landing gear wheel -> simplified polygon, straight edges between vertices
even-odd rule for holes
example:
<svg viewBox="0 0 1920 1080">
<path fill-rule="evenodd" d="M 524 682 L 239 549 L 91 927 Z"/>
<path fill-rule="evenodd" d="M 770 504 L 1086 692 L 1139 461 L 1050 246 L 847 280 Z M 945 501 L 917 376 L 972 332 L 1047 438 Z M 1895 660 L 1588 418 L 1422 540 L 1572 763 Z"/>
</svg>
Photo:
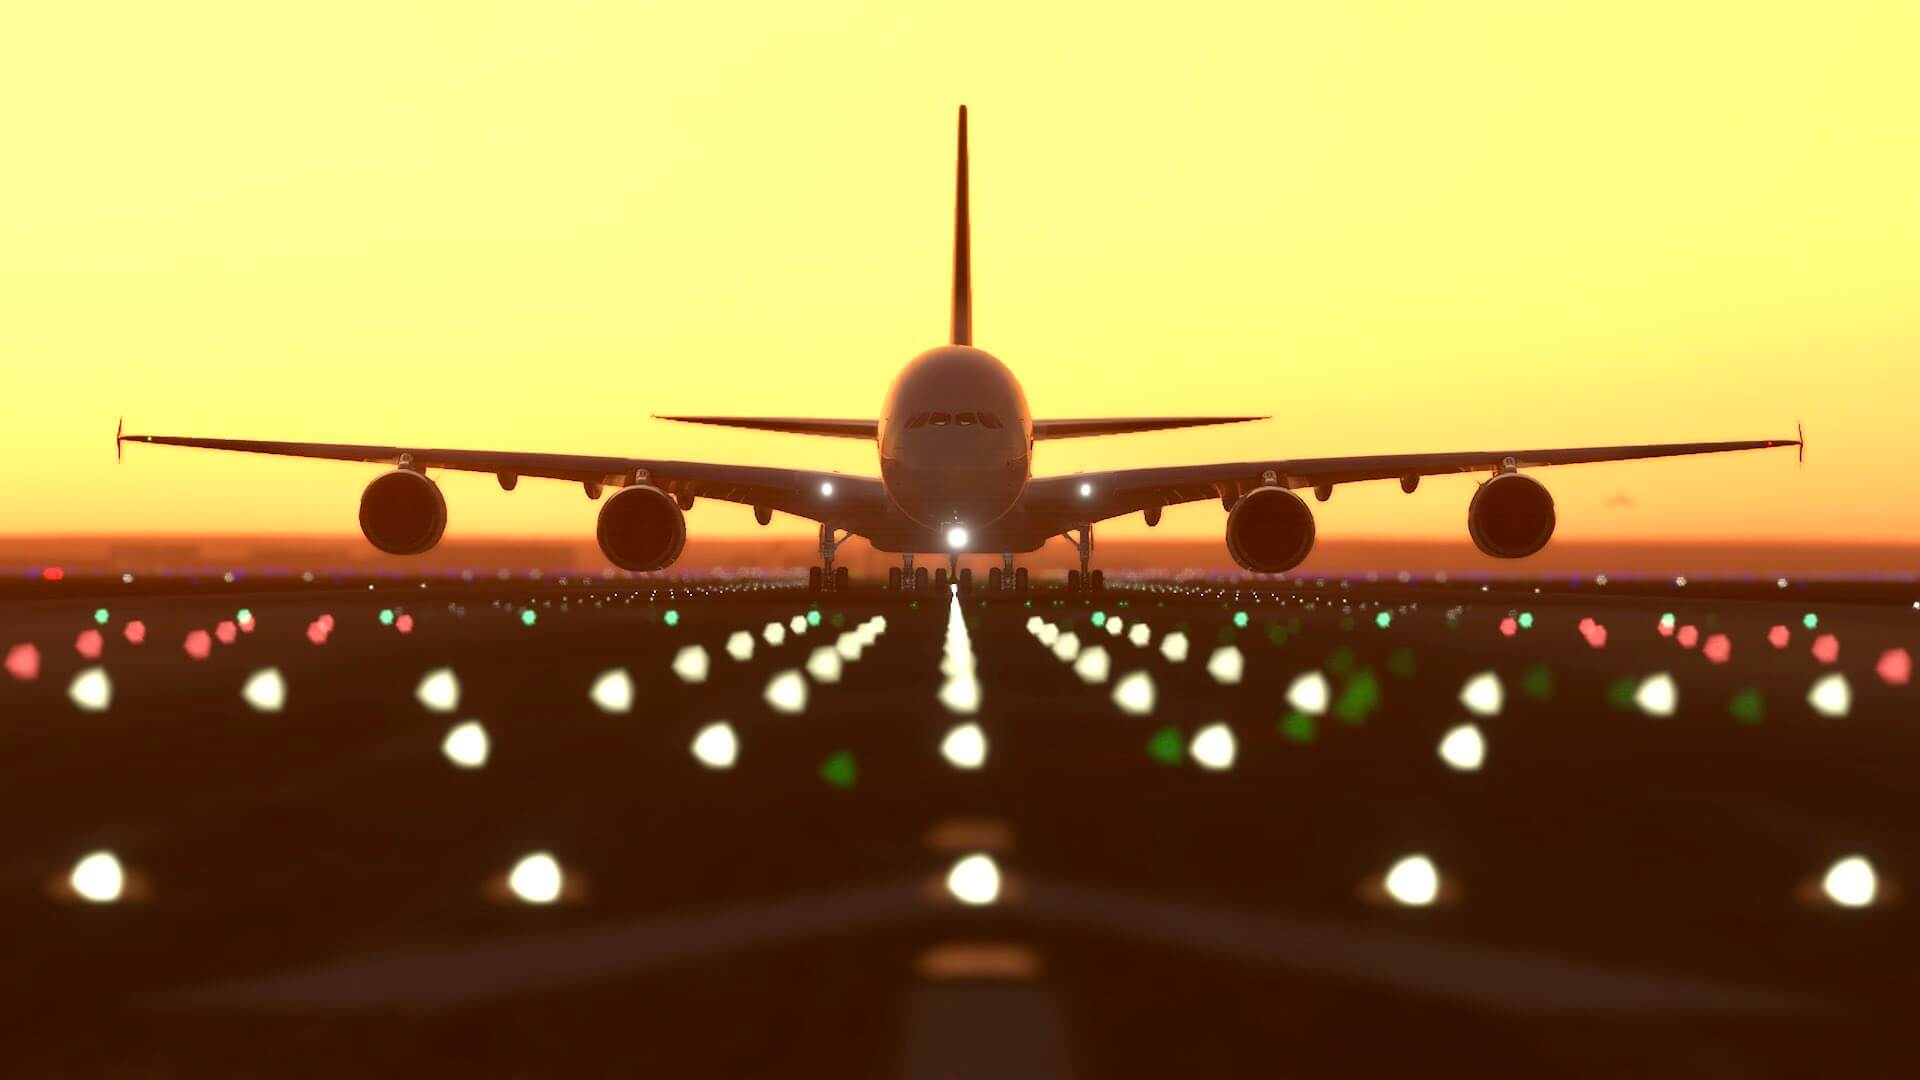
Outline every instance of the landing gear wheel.
<svg viewBox="0 0 1920 1080">
<path fill-rule="evenodd" d="M 971 595 L 973 587 L 973 575 L 970 568 L 962 568 L 958 573 L 958 587 L 961 595 Z"/>
<path fill-rule="evenodd" d="M 1014 576 L 1014 591 L 1020 595 L 1025 595 L 1030 591 L 1028 569 L 1021 567 L 1016 569 Z"/>
<path fill-rule="evenodd" d="M 850 574 L 848 567 L 842 566 L 835 569 L 833 575 L 833 589 L 837 592 L 844 592 L 849 588 Z"/>
<path fill-rule="evenodd" d="M 925 567 L 917 567 L 913 575 L 913 587 L 916 591 L 923 592 L 927 591 L 929 587 L 930 575 L 929 570 Z"/>
<path fill-rule="evenodd" d="M 946 569 L 940 569 L 935 572 L 934 577 L 934 585 L 936 589 L 941 592 L 946 592 L 948 589 L 948 577 Z"/>
<path fill-rule="evenodd" d="M 1005 587 L 1001 568 L 994 567 L 989 569 L 987 587 L 990 592 L 999 592 Z"/>
<path fill-rule="evenodd" d="M 1090 571 L 1089 580 L 1089 592 L 1098 593 L 1104 592 L 1104 574 L 1102 570 L 1097 569 Z"/>
<path fill-rule="evenodd" d="M 809 568 L 807 589 L 811 593 L 821 592 L 823 580 L 823 568 L 819 566 L 813 566 Z"/>
<path fill-rule="evenodd" d="M 1071 594 L 1076 594 L 1080 592 L 1081 588 L 1081 576 L 1079 571 L 1075 570 L 1069 570 L 1067 578 L 1067 591 Z"/>
<path fill-rule="evenodd" d="M 893 592 L 898 592 L 902 590 L 903 574 L 900 567 L 889 568 L 887 590 Z"/>
</svg>

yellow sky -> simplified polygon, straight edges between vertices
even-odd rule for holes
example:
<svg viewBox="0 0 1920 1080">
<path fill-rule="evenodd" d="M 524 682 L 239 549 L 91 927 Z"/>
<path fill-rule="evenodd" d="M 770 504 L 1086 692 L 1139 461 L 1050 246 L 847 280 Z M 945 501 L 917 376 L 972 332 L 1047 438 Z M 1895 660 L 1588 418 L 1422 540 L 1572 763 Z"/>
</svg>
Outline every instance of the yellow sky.
<svg viewBox="0 0 1920 1080">
<path fill-rule="evenodd" d="M 1804 420 L 1813 444 L 1804 469 L 1789 454 L 1548 470 L 1564 537 L 1745 535 L 1896 539 L 1920 532 L 1913 422 L 1920 298 L 1920 4 L 1623 2 L 1176 4 L 1129 16 L 1111 3 L 642 4 L 644 3 L 16 4 L 0 43 L 0 477 L 1 532 L 348 531 L 371 468 L 135 447 L 116 469 L 108 437 L 115 418 L 162 433 L 626 454 L 875 470 L 865 444 L 660 425 L 651 411 L 872 416 L 896 367 L 945 335 L 953 106 L 973 111 L 976 342 L 1012 365 L 1041 416 L 1272 411 L 1264 426 L 1044 444 L 1039 471 L 1270 457 L 1781 436 Z M 453 534 L 591 533 L 596 506 L 568 485 L 446 476 Z M 1321 535 L 1463 535 L 1470 478 L 1445 478 L 1407 498 L 1392 484 L 1344 489 L 1319 512 Z M 702 504 L 691 517 L 695 536 L 753 529 L 749 510 Z M 1223 515 L 1210 503 L 1170 512 L 1163 531 L 1217 533 Z"/>
</svg>

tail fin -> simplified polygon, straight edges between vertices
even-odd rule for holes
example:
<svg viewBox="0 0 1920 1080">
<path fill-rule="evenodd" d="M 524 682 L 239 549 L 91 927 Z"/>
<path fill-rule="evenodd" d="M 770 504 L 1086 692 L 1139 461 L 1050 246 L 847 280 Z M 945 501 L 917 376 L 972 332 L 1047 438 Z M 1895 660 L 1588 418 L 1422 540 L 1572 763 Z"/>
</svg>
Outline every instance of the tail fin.
<svg viewBox="0 0 1920 1080">
<path fill-rule="evenodd" d="M 959 107 L 951 309 L 951 344 L 972 345 L 969 182 L 967 127 L 967 109 L 963 104 Z"/>
</svg>

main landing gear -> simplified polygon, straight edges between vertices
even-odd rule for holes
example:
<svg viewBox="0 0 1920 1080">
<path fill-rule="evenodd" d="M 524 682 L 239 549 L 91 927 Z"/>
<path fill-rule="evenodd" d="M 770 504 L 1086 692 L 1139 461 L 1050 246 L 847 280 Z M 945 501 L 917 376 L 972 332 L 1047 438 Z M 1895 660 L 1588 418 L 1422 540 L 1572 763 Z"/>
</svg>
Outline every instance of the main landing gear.
<svg viewBox="0 0 1920 1080">
<path fill-rule="evenodd" d="M 1076 531 L 1062 534 L 1077 546 L 1079 558 L 1080 569 L 1076 571 L 1070 570 L 1068 575 L 1067 591 L 1071 594 L 1086 593 L 1099 593 L 1104 591 L 1104 574 L 1100 569 L 1088 570 L 1093 546 L 1093 525 L 1084 523 Z"/>
<path fill-rule="evenodd" d="M 987 588 L 989 592 L 1013 592 L 1020 595 L 1026 595 L 1030 589 L 1027 568 L 1014 568 L 1014 557 L 1010 552 L 1002 556 L 1003 566 L 989 569 Z"/>
<path fill-rule="evenodd" d="M 914 554 L 903 553 L 901 567 L 889 568 L 887 590 L 894 592 L 926 592 L 936 587 L 936 581 L 926 567 L 914 567 Z M 938 588 L 945 589 L 946 575 L 943 570 L 938 577 Z"/>
<path fill-rule="evenodd" d="M 820 525 L 819 540 L 819 550 L 823 565 L 809 567 L 808 592 L 815 593 L 823 591 L 845 592 L 849 587 L 850 579 L 848 568 L 834 565 L 837 548 L 853 535 L 850 531 L 837 530 L 829 524 Z"/>
</svg>

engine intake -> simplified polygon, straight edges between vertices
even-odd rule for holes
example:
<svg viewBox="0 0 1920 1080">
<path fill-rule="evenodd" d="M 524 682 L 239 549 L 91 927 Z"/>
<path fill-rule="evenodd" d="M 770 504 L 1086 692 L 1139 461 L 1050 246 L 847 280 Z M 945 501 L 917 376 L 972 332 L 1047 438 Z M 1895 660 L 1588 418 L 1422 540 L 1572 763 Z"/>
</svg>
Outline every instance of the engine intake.
<svg viewBox="0 0 1920 1080">
<path fill-rule="evenodd" d="M 1541 550 L 1550 540 L 1556 525 L 1554 503 L 1546 488 L 1537 481 L 1514 472 L 1496 476 L 1480 485 L 1470 503 L 1468 515 L 1469 533 L 1477 548 L 1488 556 L 1511 559 L 1529 556 Z"/>
<path fill-rule="evenodd" d="M 1283 572 L 1299 565 L 1311 551 L 1316 533 L 1313 516 L 1306 503 L 1291 491 L 1276 487 L 1263 487 L 1251 491 L 1237 501 L 1228 515 L 1226 537 L 1228 551 L 1239 565 L 1249 571 L 1265 573 Z"/>
<path fill-rule="evenodd" d="M 673 563 L 682 551 L 686 536 L 684 516 L 673 497 L 651 485 L 624 488 L 608 500 L 598 516 L 597 539 L 602 552 L 615 565 L 626 570 L 640 572 L 659 570 Z"/>
<path fill-rule="evenodd" d="M 364 535 L 375 548 L 388 554 L 411 555 L 423 553 L 436 545 L 443 535 L 447 522 L 447 508 L 443 495 L 435 483 L 420 473 L 405 469 L 398 469 L 376 478 L 364 489 L 359 510 L 359 522 Z"/>
</svg>

